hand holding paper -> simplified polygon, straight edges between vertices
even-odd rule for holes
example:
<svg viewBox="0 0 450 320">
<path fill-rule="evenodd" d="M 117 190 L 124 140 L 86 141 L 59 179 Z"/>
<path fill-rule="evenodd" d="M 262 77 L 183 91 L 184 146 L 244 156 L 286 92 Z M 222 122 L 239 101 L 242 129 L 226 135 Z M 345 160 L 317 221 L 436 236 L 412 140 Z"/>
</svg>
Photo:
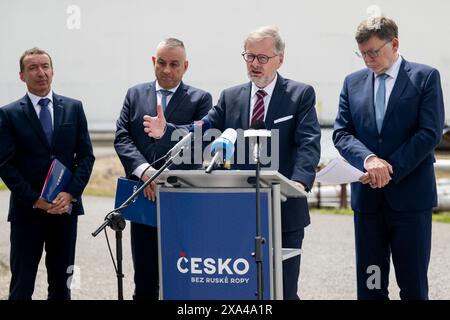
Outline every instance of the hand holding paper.
<svg viewBox="0 0 450 320">
<path fill-rule="evenodd" d="M 324 168 L 317 173 L 316 177 L 316 181 L 325 184 L 342 184 L 356 182 L 364 175 L 364 173 L 351 165 L 342 158 L 335 158 Z"/>
</svg>

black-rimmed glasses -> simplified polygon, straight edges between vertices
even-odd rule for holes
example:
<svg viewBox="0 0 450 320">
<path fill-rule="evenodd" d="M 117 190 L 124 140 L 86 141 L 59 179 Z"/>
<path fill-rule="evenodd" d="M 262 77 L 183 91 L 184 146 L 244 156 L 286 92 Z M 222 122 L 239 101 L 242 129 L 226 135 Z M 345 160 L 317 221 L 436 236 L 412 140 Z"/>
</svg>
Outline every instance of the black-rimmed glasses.
<svg viewBox="0 0 450 320">
<path fill-rule="evenodd" d="M 251 63 L 255 60 L 255 58 L 257 59 L 260 64 L 264 64 L 268 63 L 270 59 L 276 57 L 277 55 L 272 56 L 268 56 L 263 54 L 256 55 L 251 53 L 243 52 L 242 55 L 245 61 Z"/>
</svg>

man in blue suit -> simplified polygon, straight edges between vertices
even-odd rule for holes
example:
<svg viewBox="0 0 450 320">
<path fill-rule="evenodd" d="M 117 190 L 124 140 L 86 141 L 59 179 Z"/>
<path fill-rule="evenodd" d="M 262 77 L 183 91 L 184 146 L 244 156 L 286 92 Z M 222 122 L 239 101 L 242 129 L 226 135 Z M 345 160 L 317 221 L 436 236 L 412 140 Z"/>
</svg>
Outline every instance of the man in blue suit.
<svg viewBox="0 0 450 320">
<path fill-rule="evenodd" d="M 317 118 L 315 107 L 315 96 L 314 89 L 308 85 L 284 78 L 276 72 L 281 66 L 284 60 L 284 43 L 275 27 L 263 27 L 249 34 L 245 42 L 243 57 L 246 63 L 249 78 L 250 82 L 227 89 L 222 92 L 217 105 L 209 112 L 207 117 L 213 127 L 222 131 L 228 128 L 241 129 L 248 129 L 253 122 L 264 121 L 267 130 L 279 130 L 279 166 L 278 171 L 290 179 L 304 190 L 309 191 L 312 187 L 315 177 L 316 168 L 320 158 L 320 128 Z M 304 229 L 310 222 L 308 207 L 306 198 L 290 198 L 281 204 L 282 224 L 282 246 L 289 248 L 301 248 L 304 235 Z M 300 255 L 293 258 L 283 261 L 283 289 L 284 299 L 298 299 L 297 290 L 300 268 Z M 160 135 L 167 124 L 163 118 L 145 116 L 145 130 L 151 135 Z"/>
<path fill-rule="evenodd" d="M 41 49 L 34 48 L 24 52 L 20 59 L 20 79 L 26 83 L 28 91 L 24 97 L 0 109 L 0 176 L 11 192 L 8 220 L 11 224 L 10 239 L 11 243 L 10 264 L 12 277 L 10 285 L 9 300 L 28 300 L 32 298 L 38 266 L 45 245 L 48 282 L 48 299 L 66 300 L 70 298 L 70 277 L 73 270 L 77 229 L 77 216 L 84 213 L 81 199 L 81 195 L 88 182 L 94 162 L 94 158 L 85 115 L 80 101 L 55 94 L 51 88 L 53 73 L 52 61 L 50 55 Z M 57 159 L 72 171 L 72 178 L 63 192 L 59 193 L 53 202 L 49 203 L 40 196 L 47 174 L 53 159 Z"/>
<path fill-rule="evenodd" d="M 178 39 L 170 38 L 161 42 L 157 48 L 156 55 L 152 59 L 155 70 L 156 81 L 137 85 L 129 89 L 126 95 L 121 113 L 117 123 L 117 129 L 114 145 L 117 153 L 124 167 L 126 176 L 131 179 L 140 179 L 145 182 L 153 170 L 161 167 L 163 163 L 155 161 L 164 155 L 177 141 L 158 140 L 161 137 L 149 138 L 143 131 L 143 116 L 147 114 L 154 115 L 158 112 L 163 113 L 168 120 L 177 125 L 188 124 L 205 116 L 212 106 L 212 96 L 206 92 L 183 83 L 182 78 L 188 67 L 184 43 Z M 137 300 L 158 299 L 159 291 L 157 228 L 153 227 L 131 222 L 131 241 L 134 270 L 135 289 L 133 298 Z M 154 202 L 156 195 L 154 181 L 144 191 L 145 196 Z"/>
<path fill-rule="evenodd" d="M 345 159 L 365 173 L 358 183 L 353 183 L 351 198 L 354 215 L 356 250 L 357 288 L 358 299 L 388 299 L 388 285 L 391 254 L 402 299 L 428 299 L 427 271 L 430 257 L 431 243 L 431 224 L 432 208 L 437 205 L 437 199 L 434 169 L 434 149 L 440 141 L 444 124 L 444 107 L 439 72 L 432 67 L 406 61 L 399 53 L 398 27 L 393 20 L 383 17 L 373 17 L 359 24 L 356 35 L 360 55 L 368 68 L 353 73 L 346 77 L 340 97 L 339 110 L 334 127 L 333 140 L 336 147 Z"/>
</svg>

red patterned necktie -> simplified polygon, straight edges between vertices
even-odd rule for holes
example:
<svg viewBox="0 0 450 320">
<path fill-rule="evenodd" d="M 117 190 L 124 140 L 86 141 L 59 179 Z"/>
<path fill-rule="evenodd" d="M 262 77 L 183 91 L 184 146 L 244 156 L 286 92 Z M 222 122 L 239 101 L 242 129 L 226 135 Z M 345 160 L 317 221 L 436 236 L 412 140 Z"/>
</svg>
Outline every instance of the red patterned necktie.
<svg viewBox="0 0 450 320">
<path fill-rule="evenodd" d="M 264 103 L 264 97 L 268 94 L 263 90 L 259 90 L 256 92 L 257 98 L 257 99 L 253 109 L 251 120 L 251 123 L 254 123 L 256 121 L 263 121 L 264 119 L 264 110 L 265 112 Z"/>
</svg>

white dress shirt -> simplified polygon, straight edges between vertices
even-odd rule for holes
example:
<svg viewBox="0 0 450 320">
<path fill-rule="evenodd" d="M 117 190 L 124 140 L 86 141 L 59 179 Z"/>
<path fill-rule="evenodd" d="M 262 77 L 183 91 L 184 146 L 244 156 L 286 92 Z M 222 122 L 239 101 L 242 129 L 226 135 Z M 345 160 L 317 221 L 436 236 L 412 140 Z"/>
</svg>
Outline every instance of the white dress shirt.
<svg viewBox="0 0 450 320">
<path fill-rule="evenodd" d="M 390 76 L 386 78 L 385 83 L 385 89 L 386 87 L 385 94 L 386 94 L 385 99 L 385 108 L 387 108 L 388 102 L 394 86 L 398 75 L 401 64 L 403 60 L 401 56 L 399 55 L 396 61 L 386 72 L 383 72 L 388 75 Z M 376 92 L 377 92 L 379 85 L 379 79 L 376 75 L 375 77 L 374 86 L 374 104 L 375 102 Z"/>
<path fill-rule="evenodd" d="M 52 130 L 54 126 L 54 124 L 53 97 L 53 93 L 51 89 L 48 94 L 46 96 L 42 97 L 33 94 L 29 92 L 27 92 L 27 94 L 31 101 L 36 112 L 38 119 L 42 107 L 38 104 L 39 101 L 44 98 L 48 98 L 50 101 L 49 105 L 48 103 L 48 108 L 50 112 L 52 123 Z"/>
<path fill-rule="evenodd" d="M 385 112 L 388 105 L 389 99 L 396 81 L 399 71 L 403 59 L 399 53 L 399 55 L 397 59 L 391 67 L 385 72 L 384 73 L 390 76 L 386 78 L 385 83 L 385 89 L 386 87 L 385 94 Z M 376 93 L 378 89 L 379 85 L 379 79 L 376 74 L 375 76 L 374 87 L 374 105 L 375 103 Z M 375 154 L 370 154 L 365 158 L 364 163 L 364 167 L 366 162 L 370 157 L 376 156 Z"/>
<path fill-rule="evenodd" d="M 265 119 L 267 114 L 268 108 L 276 83 L 278 75 L 276 73 L 275 77 L 271 83 L 269 84 L 264 88 L 260 88 L 258 87 L 252 82 L 251 94 L 250 99 L 250 108 L 249 125 L 251 125 L 251 122 L 254 106 L 257 100 L 257 97 L 256 92 L 259 90 L 264 90 L 267 94 L 264 98 L 264 121 Z"/>
<path fill-rule="evenodd" d="M 171 91 L 173 93 L 169 95 L 168 95 L 166 99 L 166 106 L 168 106 L 171 99 L 178 88 L 180 84 L 180 82 L 176 87 L 169 89 L 165 89 L 160 86 L 158 82 L 159 81 L 154 82 L 156 83 L 155 87 L 157 96 L 157 104 L 163 105 L 162 104 L 162 94 L 158 91 L 163 90 Z"/>
</svg>

